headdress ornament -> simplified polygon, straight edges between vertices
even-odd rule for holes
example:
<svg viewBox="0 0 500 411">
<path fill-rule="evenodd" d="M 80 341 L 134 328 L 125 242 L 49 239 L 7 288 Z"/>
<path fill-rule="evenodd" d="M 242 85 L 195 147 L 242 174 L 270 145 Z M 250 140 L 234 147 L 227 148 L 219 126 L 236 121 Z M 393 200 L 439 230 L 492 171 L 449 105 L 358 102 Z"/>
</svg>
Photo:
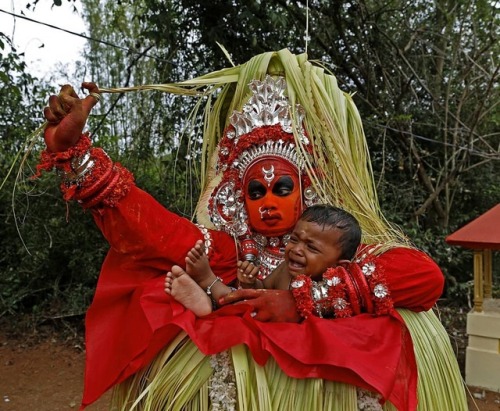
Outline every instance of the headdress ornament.
<svg viewBox="0 0 500 411">
<path fill-rule="evenodd" d="M 283 77 L 279 77 L 275 80 L 271 76 L 267 75 L 264 81 L 254 80 L 249 84 L 249 89 L 252 91 L 253 95 L 243 107 L 242 112 L 234 111 L 230 118 L 230 122 L 235 131 L 228 134 L 229 138 L 233 137 L 238 138 L 243 135 L 248 133 L 258 127 L 280 124 L 284 132 L 293 133 L 293 122 L 289 112 L 291 108 L 287 98 L 284 94 L 286 89 L 286 82 Z M 304 109 L 298 103 L 295 108 L 297 117 L 297 124 L 301 124 L 305 115 Z"/>
<path fill-rule="evenodd" d="M 294 166 L 301 177 L 303 186 L 309 187 L 310 183 L 304 169 L 304 162 L 297 152 L 297 142 L 302 145 L 306 154 L 312 151 L 311 147 L 302 124 L 304 110 L 299 104 L 292 108 L 285 94 L 286 84 L 284 77 L 273 78 L 268 75 L 263 81 L 253 80 L 249 85 L 252 95 L 244 105 L 241 112 L 234 111 L 230 118 L 230 124 L 225 131 L 218 148 L 217 174 L 221 177 L 221 181 L 212 192 L 209 207 L 209 212 L 212 222 L 217 229 L 221 229 L 236 237 L 247 235 L 249 231 L 247 214 L 244 205 L 242 181 L 248 168 L 259 159 L 272 158 L 290 163 Z M 309 193 L 308 198 L 314 197 Z"/>
<path fill-rule="evenodd" d="M 291 116 L 292 109 L 285 94 L 286 82 L 283 77 L 279 77 L 275 80 L 271 76 L 267 75 L 264 81 L 254 80 L 248 85 L 252 95 L 240 112 L 234 110 L 230 118 L 230 124 L 219 146 L 219 155 L 218 168 L 224 172 L 229 168 L 238 169 L 241 178 L 249 165 L 257 159 L 265 156 L 282 158 L 302 169 L 303 165 L 299 158 L 295 145 L 293 120 Z M 298 103 L 294 109 L 297 134 L 300 142 L 306 146 L 311 146 L 302 126 L 302 122 L 305 115 L 304 109 Z M 261 128 L 262 133 L 254 132 Z M 240 142 L 242 136 L 246 137 Z"/>
<path fill-rule="evenodd" d="M 225 226 L 225 222 L 237 221 L 225 213 L 216 211 L 216 202 L 222 207 L 223 200 L 214 198 L 223 185 L 234 181 L 235 186 L 228 198 L 236 202 L 227 208 L 236 215 L 245 208 L 238 202 L 241 189 L 236 161 L 244 161 L 239 155 L 255 146 L 262 146 L 269 140 L 276 142 L 281 139 L 286 143 L 295 144 L 298 160 L 289 159 L 299 168 L 304 198 L 320 198 L 322 202 L 340 206 L 352 212 L 360 222 L 363 230 L 363 241 L 370 244 L 384 242 L 388 248 L 395 244 L 408 244 L 400 230 L 387 223 L 380 211 L 369 156 L 368 146 L 359 114 L 351 95 L 340 90 L 336 78 L 322 66 L 309 61 L 306 54 L 295 55 L 286 49 L 257 55 L 247 62 L 174 85 L 187 95 L 203 86 L 210 87 L 208 95 L 216 99 L 207 98 L 202 153 L 202 184 L 204 188 L 196 209 L 197 220 L 208 227 L 224 229 L 229 232 L 237 232 Z M 245 98 L 249 85 L 255 79 L 264 79 L 265 87 L 255 82 L 255 93 Z M 275 105 L 267 106 L 266 87 L 271 88 Z M 302 131 L 301 114 L 295 105 L 297 103 L 304 108 L 305 115 L 303 124 L 308 134 Z M 286 88 L 282 82 L 277 76 L 283 76 L 286 80 Z M 229 139 L 227 133 L 234 130 L 233 140 Z M 314 161 L 309 161 L 307 153 L 313 153 Z M 294 134 L 285 132 L 288 123 Z M 221 121 L 227 121 L 225 130 L 221 129 Z M 272 74 L 274 83 L 263 76 Z M 241 112 L 241 116 L 233 115 L 235 109 Z M 288 114 L 280 105 L 288 105 Z M 249 111 L 243 110 L 244 103 L 248 104 Z M 241 168 L 253 166 L 242 162 Z M 304 179 L 309 179 L 313 182 L 306 183 Z M 383 247 L 376 252 L 384 252 Z"/>
</svg>

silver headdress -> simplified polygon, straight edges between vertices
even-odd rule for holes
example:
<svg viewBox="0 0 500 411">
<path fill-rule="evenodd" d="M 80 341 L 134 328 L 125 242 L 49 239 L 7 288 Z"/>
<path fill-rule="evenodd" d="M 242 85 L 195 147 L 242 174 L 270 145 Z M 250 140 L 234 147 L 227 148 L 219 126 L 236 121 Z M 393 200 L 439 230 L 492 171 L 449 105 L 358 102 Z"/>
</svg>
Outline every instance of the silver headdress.
<svg viewBox="0 0 500 411">
<path fill-rule="evenodd" d="M 238 138 L 258 127 L 280 124 L 284 132 L 293 133 L 293 128 L 292 119 L 290 113 L 291 106 L 284 94 L 286 89 L 286 82 L 283 77 L 278 77 L 275 81 L 271 76 L 267 75 L 264 81 L 254 80 L 248 85 L 253 94 L 249 100 L 243 107 L 242 112 L 234 111 L 230 118 L 230 122 L 234 128 L 234 133 L 228 133 L 228 138 Z M 303 138 L 303 131 L 301 125 L 305 114 L 304 109 L 299 105 L 295 105 L 297 121 Z"/>
<path fill-rule="evenodd" d="M 219 145 L 219 155 L 217 165 L 219 183 L 212 192 L 209 211 L 212 222 L 217 229 L 221 229 L 236 237 L 247 235 L 249 231 L 247 214 L 244 205 L 242 190 L 242 180 L 249 166 L 259 159 L 276 157 L 284 159 L 295 166 L 299 175 L 303 175 L 304 162 L 297 152 L 296 137 L 307 153 L 310 149 L 310 144 L 303 127 L 302 123 L 305 113 L 302 107 L 298 104 L 293 109 L 285 95 L 286 83 L 282 76 L 275 79 L 268 75 L 263 81 L 255 80 L 249 84 L 252 95 L 240 112 L 234 111 L 230 118 L 230 125 Z"/>
</svg>

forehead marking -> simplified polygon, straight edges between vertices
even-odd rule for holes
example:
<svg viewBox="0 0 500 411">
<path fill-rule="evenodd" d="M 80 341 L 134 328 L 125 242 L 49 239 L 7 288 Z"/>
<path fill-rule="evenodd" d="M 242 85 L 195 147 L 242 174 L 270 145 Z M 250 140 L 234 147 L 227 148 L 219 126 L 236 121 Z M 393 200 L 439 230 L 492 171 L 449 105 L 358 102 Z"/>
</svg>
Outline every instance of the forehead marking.
<svg viewBox="0 0 500 411">
<path fill-rule="evenodd" d="M 268 188 L 275 177 L 274 172 L 274 166 L 271 164 L 269 169 L 266 169 L 264 166 L 261 168 L 263 175 L 264 180 L 267 182 Z"/>
</svg>

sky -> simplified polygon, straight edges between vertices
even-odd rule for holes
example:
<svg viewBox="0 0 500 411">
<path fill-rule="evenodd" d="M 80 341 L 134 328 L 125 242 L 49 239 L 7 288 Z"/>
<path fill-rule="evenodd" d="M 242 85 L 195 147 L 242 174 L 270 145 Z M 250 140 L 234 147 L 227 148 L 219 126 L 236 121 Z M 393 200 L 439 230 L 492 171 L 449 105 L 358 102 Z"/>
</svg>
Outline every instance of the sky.
<svg viewBox="0 0 500 411">
<path fill-rule="evenodd" d="M 55 67 L 61 64 L 68 66 L 68 76 L 72 75 L 72 66 L 76 60 L 80 59 L 80 54 L 86 42 L 86 39 L 59 30 L 19 18 L 0 12 L 0 31 L 12 39 L 19 52 L 24 52 L 29 72 L 33 75 L 48 80 L 51 74 L 55 72 Z M 72 2 L 63 1 L 61 6 L 52 6 L 54 0 L 40 0 L 37 4 L 34 11 L 24 9 L 29 0 L 20 1 L 16 0 L 0 0 L 0 10 L 19 15 L 23 12 L 26 17 L 74 32 L 86 34 L 86 28 L 84 22 L 80 16 L 72 11 L 75 5 L 81 11 L 81 1 Z M 70 78 L 64 79 L 65 74 L 59 74 L 55 80 L 59 85 L 61 81 L 67 82 L 75 79 Z"/>
</svg>

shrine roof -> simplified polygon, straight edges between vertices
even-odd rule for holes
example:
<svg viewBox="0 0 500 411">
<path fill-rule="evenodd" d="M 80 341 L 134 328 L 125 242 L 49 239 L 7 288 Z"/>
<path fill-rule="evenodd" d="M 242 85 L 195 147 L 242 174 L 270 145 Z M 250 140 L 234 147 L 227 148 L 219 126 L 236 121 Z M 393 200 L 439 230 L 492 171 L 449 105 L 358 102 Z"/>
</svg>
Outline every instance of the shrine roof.
<svg viewBox="0 0 500 411">
<path fill-rule="evenodd" d="M 500 250 L 500 203 L 489 210 L 450 235 L 445 239 L 448 244 L 461 246 L 473 249 L 487 249 Z"/>
</svg>

